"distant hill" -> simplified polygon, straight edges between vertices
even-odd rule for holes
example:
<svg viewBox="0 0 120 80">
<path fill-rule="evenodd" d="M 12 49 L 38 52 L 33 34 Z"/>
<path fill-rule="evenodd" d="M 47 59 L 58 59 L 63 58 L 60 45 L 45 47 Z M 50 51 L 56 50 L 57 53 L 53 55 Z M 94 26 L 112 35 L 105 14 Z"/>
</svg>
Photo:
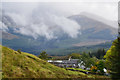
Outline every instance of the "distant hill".
<svg viewBox="0 0 120 80">
<path fill-rule="evenodd" d="M 87 42 L 85 44 L 81 43 L 80 42 L 81 45 L 78 44 L 78 47 L 77 45 L 72 47 L 66 48 L 62 48 L 58 49 L 60 48 L 56 49 L 49 49 L 45 51 L 51 55 L 56 56 L 63 56 L 74 53 L 78 53 L 82 54 L 84 52 L 88 53 L 89 52 L 95 52 L 99 49 L 103 49 L 103 48 L 107 51 L 110 47 L 112 45 L 112 41 L 110 42 L 101 43 L 96 45 L 95 44 L 94 46 L 92 42 L 91 43 Z M 90 44 L 91 44 L 93 45 L 89 45 Z M 36 52 L 37 52 L 37 51 L 36 50 Z"/>
<path fill-rule="evenodd" d="M 2 38 L 4 39 L 11 40 L 17 38 L 15 39 L 19 38 L 19 37 L 13 34 L 11 34 L 7 32 L 1 31 L 0 29 L 0 33 L 2 33 Z"/>
<path fill-rule="evenodd" d="M 3 15 L 2 18 L 3 18 L 2 21 L 6 26 L 7 24 L 9 31 L 8 29 L 7 34 L 9 34 L 9 38 L 7 35 L 8 38 L 5 37 L 7 36 L 3 34 L 2 37 L 3 37 L 2 42 L 3 45 L 8 46 L 16 50 L 19 49 L 23 50 L 21 51 L 29 52 L 33 54 L 38 54 L 43 50 L 50 49 L 54 49 L 52 50 L 59 48 L 68 48 L 76 46 L 80 47 L 82 44 L 82 46 L 86 46 L 86 44 L 90 46 L 95 45 L 99 44 L 97 43 L 102 43 L 110 41 L 115 39 L 117 35 L 117 28 L 112 27 L 112 25 L 108 25 L 108 22 L 112 22 L 99 17 L 100 16 L 95 15 L 94 18 L 89 15 L 93 15 L 92 16 L 95 14 L 83 13 L 81 13 L 81 14 L 69 16 L 68 19 L 74 20 L 74 21 L 78 23 L 81 27 L 80 33 L 82 33 L 81 35 L 79 34 L 77 38 L 72 38 L 67 35 L 63 33 L 58 34 L 58 38 L 56 39 L 47 40 L 46 38 L 41 36 L 37 39 L 35 39 L 29 36 L 27 36 L 17 33 L 14 32 L 14 29 L 18 29 L 19 25 L 16 24 L 12 19 L 12 18 L 7 15 Z M 85 45 L 82 43 L 86 43 Z M 106 22 L 103 22 L 104 21 Z M 17 28 L 14 28 L 15 27 Z"/>
<path fill-rule="evenodd" d="M 114 21 L 106 19 L 100 16 L 96 15 L 92 13 L 85 12 L 81 12 L 80 15 L 83 15 L 95 20 L 99 21 L 112 27 L 117 28 L 118 28 L 118 21 Z"/>
<path fill-rule="evenodd" d="M 100 32 L 106 30 L 106 32 L 109 31 L 111 35 L 112 34 L 116 34 L 117 30 L 116 26 L 114 29 L 114 26 L 108 25 L 108 21 L 104 22 L 102 21 L 106 21 L 102 18 L 100 20 L 98 19 L 100 18 L 96 19 L 97 17 L 98 16 L 87 13 L 85 14 L 82 13 L 82 14 L 70 16 L 69 18 L 76 21 L 79 25 L 80 23 L 81 28 L 83 31 L 84 32 L 85 31 L 86 33 L 86 30 L 90 30 L 87 32 L 92 31 L 90 32 L 95 33 Z M 107 35 L 109 35 L 108 33 Z M 93 16 L 90 16 L 91 15 Z"/>
<path fill-rule="evenodd" d="M 2 46 L 0 46 L 1 49 L 2 47 L 2 66 L 3 76 L 1 77 L 6 78 L 80 78 L 85 77 L 83 78 L 87 77 L 84 73 L 78 72 L 69 71 L 62 68 L 60 68 L 49 63 L 31 54 L 23 52 L 20 53 L 20 52 L 12 50 L 12 49 Z"/>
</svg>

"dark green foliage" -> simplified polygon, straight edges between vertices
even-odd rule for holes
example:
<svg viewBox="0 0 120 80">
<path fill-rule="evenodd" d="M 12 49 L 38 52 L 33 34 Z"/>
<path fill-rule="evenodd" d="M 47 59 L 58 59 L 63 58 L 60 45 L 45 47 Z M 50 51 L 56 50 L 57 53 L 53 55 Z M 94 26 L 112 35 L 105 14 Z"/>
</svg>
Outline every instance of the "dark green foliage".
<svg viewBox="0 0 120 80">
<path fill-rule="evenodd" d="M 94 56 L 99 59 L 103 59 L 103 57 L 106 53 L 105 49 L 98 49 L 97 51 L 89 53 L 91 56 Z"/>
<path fill-rule="evenodd" d="M 71 56 L 72 59 L 78 59 L 82 56 L 78 53 L 73 53 L 68 56 Z"/>
<path fill-rule="evenodd" d="M 95 64 L 97 60 L 98 59 L 94 57 L 92 58 L 89 56 L 90 55 L 84 52 L 83 53 L 80 58 L 80 64 L 83 60 L 82 66 L 83 64 L 86 68 L 90 68 L 92 65 L 96 65 Z"/>
<path fill-rule="evenodd" d="M 92 55 L 90 51 L 89 53 L 88 53 L 91 58 L 92 58 Z"/>
<path fill-rule="evenodd" d="M 42 51 L 39 56 L 39 58 L 43 59 L 47 59 L 48 55 L 48 53 L 47 55 L 45 51 Z"/>
<path fill-rule="evenodd" d="M 56 56 L 63 56 L 74 53 L 82 53 L 84 51 L 88 53 L 88 51 L 89 53 L 90 51 L 92 56 L 92 53 L 95 54 L 96 54 L 99 49 L 103 50 L 103 47 L 105 51 L 109 49 L 112 44 L 112 42 L 105 42 L 107 43 L 103 43 L 98 45 L 89 46 L 75 47 L 63 48 L 53 49 L 49 49 L 45 50 L 51 55 Z M 95 56 L 97 55 L 93 55 Z"/>
<path fill-rule="evenodd" d="M 16 51 L 21 54 L 21 50 L 19 49 Z"/>
<path fill-rule="evenodd" d="M 114 78 L 120 78 L 120 39 L 119 38 L 115 40 L 112 45 L 110 49 L 109 49 L 104 57 L 106 58 L 106 65 L 108 69 L 109 70 L 110 70 L 111 77 Z"/>
<path fill-rule="evenodd" d="M 105 66 L 104 63 L 104 62 L 105 61 L 101 60 L 99 61 L 98 61 L 96 65 L 98 70 L 100 71 L 99 74 L 104 74 L 104 70 L 103 70 Z"/>
<path fill-rule="evenodd" d="M 96 57 L 99 59 L 103 58 L 103 57 L 105 54 L 106 53 L 104 49 L 98 49 Z"/>
</svg>

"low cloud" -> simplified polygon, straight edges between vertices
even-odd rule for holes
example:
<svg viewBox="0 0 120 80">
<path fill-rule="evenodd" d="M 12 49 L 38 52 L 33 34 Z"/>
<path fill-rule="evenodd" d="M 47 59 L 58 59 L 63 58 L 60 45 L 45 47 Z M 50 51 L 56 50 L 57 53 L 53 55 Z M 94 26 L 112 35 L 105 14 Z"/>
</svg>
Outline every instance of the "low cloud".
<svg viewBox="0 0 120 80">
<path fill-rule="evenodd" d="M 8 27 L 3 23 L 0 21 L 0 30 L 4 30 L 2 31 L 7 32 L 8 31 Z"/>
<path fill-rule="evenodd" d="M 43 36 L 47 38 L 47 39 L 51 39 L 59 37 L 58 34 L 66 34 L 71 37 L 73 38 L 77 37 L 78 34 L 80 34 L 80 25 L 78 24 L 74 21 L 69 19 L 63 15 L 61 14 L 64 12 L 60 12 L 62 11 L 56 9 L 51 6 L 47 5 L 40 5 L 38 6 L 37 4 L 37 6 L 33 8 L 27 12 L 27 7 L 25 11 L 24 7 L 26 6 L 20 8 L 19 6 L 19 12 L 16 12 L 14 8 L 14 11 L 10 12 L 8 11 L 4 11 L 6 12 L 5 14 L 11 17 L 13 20 L 17 25 L 16 27 L 13 27 L 15 31 L 13 32 L 19 33 L 25 35 L 34 37 L 36 40 L 39 36 Z M 6 25 L 5 28 L 7 29 Z M 16 8 L 17 10 L 17 7 Z"/>
</svg>

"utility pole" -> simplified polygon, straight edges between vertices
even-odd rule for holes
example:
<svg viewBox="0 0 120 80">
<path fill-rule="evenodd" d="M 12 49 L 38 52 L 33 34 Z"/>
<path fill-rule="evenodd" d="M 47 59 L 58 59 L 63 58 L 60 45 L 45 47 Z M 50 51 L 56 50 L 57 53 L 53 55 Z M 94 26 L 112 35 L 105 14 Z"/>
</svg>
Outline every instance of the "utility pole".
<svg viewBox="0 0 120 80">
<path fill-rule="evenodd" d="M 118 42 L 120 42 L 120 2 L 118 2 Z"/>
<path fill-rule="evenodd" d="M 118 40 L 120 43 L 120 21 L 118 21 Z"/>
</svg>

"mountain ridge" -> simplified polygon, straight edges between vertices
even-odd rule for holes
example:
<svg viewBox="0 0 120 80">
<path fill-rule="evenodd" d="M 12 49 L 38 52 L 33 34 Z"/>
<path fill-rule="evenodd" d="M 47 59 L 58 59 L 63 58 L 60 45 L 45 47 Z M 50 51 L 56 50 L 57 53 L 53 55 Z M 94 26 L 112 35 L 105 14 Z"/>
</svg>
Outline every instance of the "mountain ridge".
<svg viewBox="0 0 120 80">
<path fill-rule="evenodd" d="M 86 12 L 82 12 L 78 15 L 83 15 L 93 19 L 96 20 L 97 20 L 110 26 L 114 28 L 118 28 L 117 20 L 116 22 L 114 19 L 114 21 L 106 19 L 98 15 L 91 13 Z"/>
<path fill-rule="evenodd" d="M 117 34 L 117 29 L 110 26 L 106 24 L 96 20 L 94 20 L 86 16 L 77 15 L 73 15 L 67 18 L 70 19 L 78 23 L 81 27 L 81 33 L 83 34 L 79 34 L 78 37 L 74 38 L 69 37 L 67 34 L 61 33 L 60 32 L 60 36 L 55 39 L 47 40 L 45 37 L 41 36 L 37 39 L 35 39 L 31 37 L 19 34 L 20 33 L 15 33 L 13 30 L 15 29 L 13 28 L 15 25 L 12 26 L 10 30 L 10 27 L 8 24 L 9 29 L 9 33 L 17 36 L 20 38 L 15 38 L 11 40 L 5 39 L 3 38 L 3 45 L 8 46 L 16 50 L 19 49 L 20 49 L 26 52 L 27 51 L 31 51 L 31 47 L 34 51 L 36 51 L 31 53 L 39 54 L 37 53 L 36 52 L 38 49 L 40 54 L 41 51 L 44 50 L 49 49 L 66 48 L 73 47 L 75 43 L 77 45 L 81 43 L 88 42 L 88 44 L 91 40 L 92 41 L 97 45 L 94 41 L 97 40 L 102 43 L 102 41 L 113 40 L 116 38 Z M 16 23 L 12 23 L 10 24 L 14 24 Z M 4 19 L 3 21 L 5 21 Z M 8 19 L 7 21 L 9 21 Z M 4 35 L 2 36 L 4 37 Z"/>
</svg>

